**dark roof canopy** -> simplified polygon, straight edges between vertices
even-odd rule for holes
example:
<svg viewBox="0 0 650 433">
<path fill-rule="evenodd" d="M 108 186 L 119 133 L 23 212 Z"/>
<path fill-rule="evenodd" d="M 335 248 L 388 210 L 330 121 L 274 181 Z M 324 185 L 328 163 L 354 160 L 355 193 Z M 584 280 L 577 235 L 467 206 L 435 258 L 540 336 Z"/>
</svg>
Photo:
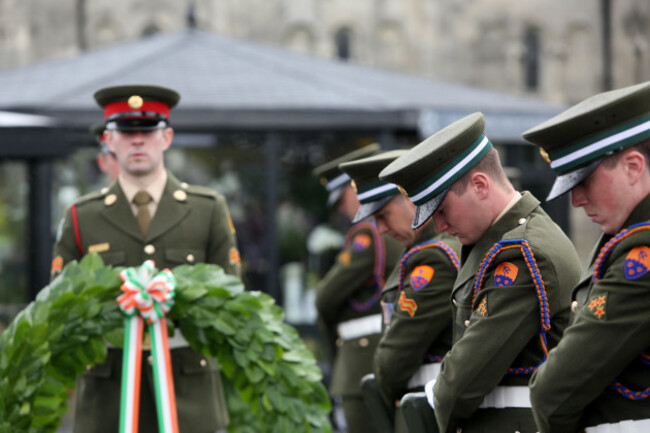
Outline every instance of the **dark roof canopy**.
<svg viewBox="0 0 650 433">
<path fill-rule="evenodd" d="M 249 43 L 195 30 L 188 30 L 177 33 L 152 36 L 136 42 L 113 46 L 73 58 L 52 61 L 13 70 L 0 71 L 0 108 L 50 115 L 84 128 L 100 118 L 101 112 L 91 96 L 100 87 L 123 84 L 157 84 L 173 88 L 181 93 L 182 99 L 172 114 L 172 123 L 177 129 L 242 130 L 375 129 L 410 129 L 429 134 L 462 116 L 480 110 L 486 115 L 489 134 L 495 138 L 521 140 L 521 132 L 557 113 L 561 107 L 536 100 L 389 72 L 295 53 L 271 46 Z"/>
</svg>

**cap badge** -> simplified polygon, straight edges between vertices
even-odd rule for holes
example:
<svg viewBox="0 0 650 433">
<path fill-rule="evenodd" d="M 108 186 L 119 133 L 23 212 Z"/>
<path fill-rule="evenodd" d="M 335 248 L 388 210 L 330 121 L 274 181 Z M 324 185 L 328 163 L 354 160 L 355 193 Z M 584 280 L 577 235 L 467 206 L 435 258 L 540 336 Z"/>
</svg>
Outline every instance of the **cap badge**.
<svg viewBox="0 0 650 433">
<path fill-rule="evenodd" d="M 540 147 L 539 150 L 539 152 L 544 161 L 549 164 L 551 163 L 551 160 L 548 154 L 544 149 Z"/>
<path fill-rule="evenodd" d="M 407 197 L 408 197 L 408 193 L 402 186 L 398 185 L 397 186 L 397 187 L 401 194 Z"/>
<path fill-rule="evenodd" d="M 143 98 L 137 95 L 132 95 L 128 100 L 128 104 L 130 108 L 134 109 L 138 109 L 142 107 L 143 105 Z"/>
<path fill-rule="evenodd" d="M 351 181 L 351 186 L 355 193 L 359 192 L 358 191 L 357 186 L 354 180 Z"/>
</svg>

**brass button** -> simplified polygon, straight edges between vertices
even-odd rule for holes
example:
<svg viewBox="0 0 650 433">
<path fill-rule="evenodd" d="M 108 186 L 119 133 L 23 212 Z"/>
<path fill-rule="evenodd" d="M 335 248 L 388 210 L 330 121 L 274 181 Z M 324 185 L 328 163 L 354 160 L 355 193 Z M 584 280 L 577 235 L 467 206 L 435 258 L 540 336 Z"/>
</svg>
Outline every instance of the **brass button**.
<svg viewBox="0 0 650 433">
<path fill-rule="evenodd" d="M 154 246 L 151 244 L 147 244 L 144 248 L 144 252 L 149 255 L 151 255 L 155 253 L 155 246 Z"/>
<path fill-rule="evenodd" d="M 187 198 L 187 194 L 185 191 L 181 190 L 176 190 L 175 192 L 174 190 L 173 196 L 176 200 L 182 202 L 186 200 Z"/>
<path fill-rule="evenodd" d="M 179 185 L 184 189 L 187 189 L 189 185 L 185 182 L 183 182 Z"/>
<path fill-rule="evenodd" d="M 109 188 L 107 187 L 105 187 L 101 189 L 100 192 L 102 194 L 106 194 L 109 190 Z"/>
<path fill-rule="evenodd" d="M 114 194 L 109 194 L 109 195 L 105 197 L 104 202 L 106 206 L 110 206 L 114 204 L 117 200 L 117 196 Z"/>
<path fill-rule="evenodd" d="M 364 337 L 359 340 L 359 345 L 362 347 L 366 347 L 370 344 L 369 343 L 368 339 Z"/>
<path fill-rule="evenodd" d="M 470 325 L 470 320 L 466 320 L 464 323 L 466 327 L 469 327 Z"/>
<path fill-rule="evenodd" d="M 521 225 L 525 223 L 526 222 L 526 218 L 520 218 L 518 221 L 519 224 Z"/>
<path fill-rule="evenodd" d="M 195 260 L 195 256 L 192 254 L 188 254 L 186 258 L 189 263 L 193 263 Z"/>
<path fill-rule="evenodd" d="M 153 359 L 151 355 L 150 354 L 147 358 L 147 360 L 150 366 L 151 365 L 153 364 Z"/>
<path fill-rule="evenodd" d="M 344 340 L 340 337 L 336 339 L 336 346 L 338 347 L 342 347 L 344 343 Z"/>
<path fill-rule="evenodd" d="M 577 313 L 578 309 L 578 303 L 577 301 L 573 301 L 571 304 L 571 310 L 574 314 Z"/>
<path fill-rule="evenodd" d="M 204 368 L 207 366 L 207 361 L 205 359 L 201 359 L 200 362 L 200 366 Z"/>
</svg>

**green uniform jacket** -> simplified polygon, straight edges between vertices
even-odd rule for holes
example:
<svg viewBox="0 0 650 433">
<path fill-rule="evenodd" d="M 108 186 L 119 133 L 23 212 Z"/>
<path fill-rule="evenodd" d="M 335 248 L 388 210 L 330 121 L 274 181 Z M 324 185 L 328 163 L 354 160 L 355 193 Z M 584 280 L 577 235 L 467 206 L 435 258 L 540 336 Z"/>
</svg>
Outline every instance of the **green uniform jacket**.
<svg viewBox="0 0 650 433">
<path fill-rule="evenodd" d="M 334 265 L 318 285 L 316 295 L 316 305 L 320 319 L 331 335 L 336 335 L 337 325 L 346 321 L 372 315 L 380 315 L 381 309 L 379 302 L 385 279 L 397 264 L 403 248 L 394 240 L 386 236 L 379 236 L 374 222 L 361 222 L 352 226 L 346 236 L 346 242 Z M 360 381 L 363 376 L 372 372 L 372 360 L 380 335 L 379 333 L 369 337 L 363 337 L 347 340 L 337 339 L 330 388 L 330 393 L 335 396 L 353 395 L 361 397 Z M 378 285 L 376 275 L 381 280 Z"/>
<path fill-rule="evenodd" d="M 71 210 L 68 211 L 60 227 L 54 251 L 55 261 L 62 259 L 63 264 L 80 258 L 88 252 L 98 252 L 106 264 L 116 266 L 138 266 L 148 259 L 153 259 L 159 269 L 202 262 L 218 264 L 231 274 L 239 275 L 240 268 L 235 236 L 224 198 L 208 189 L 179 183 L 174 177 L 168 174 L 168 180 L 147 236 L 143 238 L 129 203 L 117 182 L 100 192 L 83 197 L 75 205 L 81 252 L 78 245 Z M 203 433 L 213 432 L 227 424 L 228 418 L 219 373 L 214 361 L 188 348 L 179 348 L 171 351 L 172 363 L 180 431 Z M 122 350 L 110 349 L 106 361 L 88 370 L 77 382 L 74 431 L 80 433 L 92 432 L 113 433 L 118 431 Z M 151 371 L 146 352 L 143 356 L 143 376 L 141 393 L 140 432 L 158 432 Z"/>
<path fill-rule="evenodd" d="M 647 391 L 650 386 L 650 366 L 643 362 L 642 354 L 650 355 L 650 279 L 648 255 L 650 251 L 650 229 L 635 231 L 610 247 L 605 260 L 597 261 L 598 253 L 613 236 L 603 236 L 597 245 L 588 270 L 573 292 L 578 308 L 573 322 L 558 345 L 549 355 L 548 361 L 533 375 L 531 382 L 531 397 L 535 418 L 542 433 L 577 432 L 580 428 L 631 419 L 650 419 L 650 399 L 630 400 L 617 393 L 611 385 L 616 380 L 633 391 Z M 647 196 L 633 211 L 624 226 L 631 231 L 631 225 L 650 222 L 650 196 Z M 600 262 L 598 282 L 592 280 L 597 262 Z"/>
<path fill-rule="evenodd" d="M 485 257 L 498 242 L 506 240 L 527 240 L 544 284 L 550 315 L 550 329 L 546 334 L 549 349 L 556 345 L 569 322 L 571 289 L 579 279 L 581 268 L 577 254 L 569 239 L 541 208 L 537 199 L 525 191 L 522 198 L 495 223 L 473 247 L 464 246 L 461 255 L 462 265 L 452 293 L 452 312 L 454 319 L 454 345 L 443 361 L 442 369 L 434 388 L 435 415 L 441 432 L 455 432 L 459 426 L 464 433 L 479 432 L 515 432 L 528 433 L 537 431 L 530 409 L 478 409 L 485 396 L 498 386 L 526 386 L 530 376 L 506 374 L 509 368 L 524 368 L 537 366 L 543 359 L 544 354 L 540 342 L 540 304 L 533 279 L 519 247 L 502 250 L 490 261 Z M 474 285 L 480 269 L 484 272 L 483 285 L 473 302 Z"/>
<path fill-rule="evenodd" d="M 98 252 L 106 264 L 116 266 L 138 266 L 148 259 L 154 260 L 158 269 L 171 268 L 182 264 L 211 263 L 221 265 L 227 273 L 239 275 L 240 267 L 235 236 L 225 200 L 222 196 L 206 188 L 182 184 L 169 174 L 168 179 L 146 238 L 143 237 L 130 205 L 117 181 L 109 188 L 81 198 L 76 205 L 76 210 L 81 248 L 77 244 L 71 209 L 68 210 L 57 235 L 57 240 L 54 250 L 54 257 L 62 257 L 63 265 L 72 260 L 78 260 L 87 252 Z"/>
<path fill-rule="evenodd" d="M 392 405 L 409 390 L 408 385 L 409 380 L 422 364 L 440 361 L 451 347 L 452 338 L 450 298 L 453 285 L 457 275 L 457 255 L 454 262 L 442 247 L 446 247 L 456 256 L 460 251 L 460 244 L 457 239 L 448 235 L 436 233 L 432 221 L 424 229 L 411 247 L 403 256 L 404 264 L 393 271 L 399 273 L 403 265 L 402 297 L 397 285 L 388 288 L 388 283 L 382 295 L 382 303 L 385 312 L 384 323 L 387 321 L 386 312 L 392 316 L 375 354 L 374 365 L 376 380 L 385 399 Z M 428 241 L 438 241 L 438 246 L 423 248 L 419 246 Z M 436 359 L 427 359 L 427 355 Z"/>
</svg>

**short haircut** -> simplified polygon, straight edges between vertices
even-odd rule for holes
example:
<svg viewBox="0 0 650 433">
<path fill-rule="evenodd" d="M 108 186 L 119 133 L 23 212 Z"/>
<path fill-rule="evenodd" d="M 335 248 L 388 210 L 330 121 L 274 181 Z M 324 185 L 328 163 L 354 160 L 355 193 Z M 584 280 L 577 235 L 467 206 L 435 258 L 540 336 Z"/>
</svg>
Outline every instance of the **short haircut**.
<svg viewBox="0 0 650 433">
<path fill-rule="evenodd" d="M 646 167 L 650 168 L 650 139 L 647 139 L 629 147 L 620 149 L 612 154 L 607 156 L 603 159 L 602 163 L 606 168 L 610 168 L 614 167 L 619 160 L 621 155 L 623 151 L 628 150 L 635 150 L 642 154 L 645 159 Z"/>
<path fill-rule="evenodd" d="M 493 146 L 488 151 L 484 157 L 471 169 L 451 185 L 450 190 L 459 195 L 465 192 L 469 183 L 471 177 L 474 173 L 479 172 L 486 174 L 491 179 L 495 180 L 498 185 L 505 187 L 509 185 L 510 183 L 501 164 L 498 152 Z"/>
</svg>

